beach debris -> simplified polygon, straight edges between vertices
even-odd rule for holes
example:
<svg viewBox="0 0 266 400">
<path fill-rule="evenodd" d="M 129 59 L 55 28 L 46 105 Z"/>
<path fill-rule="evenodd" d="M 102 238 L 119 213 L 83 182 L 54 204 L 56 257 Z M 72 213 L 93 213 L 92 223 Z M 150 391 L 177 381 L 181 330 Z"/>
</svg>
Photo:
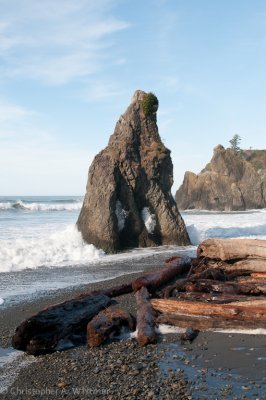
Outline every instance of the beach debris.
<svg viewBox="0 0 266 400">
<path fill-rule="evenodd" d="M 248 239 L 226 239 L 212 238 L 203 241 L 198 247 L 197 252 L 198 257 L 207 257 L 212 259 L 227 260 L 235 260 L 250 258 L 262 258 L 266 259 L 266 240 Z"/>
<path fill-rule="evenodd" d="M 161 270 L 148 273 L 127 284 L 95 291 L 81 295 L 65 302 L 48 307 L 20 324 L 13 337 L 12 344 L 14 348 L 25 351 L 29 354 L 37 355 L 56 351 L 64 340 L 76 344 L 81 343 L 81 338 L 85 341 L 87 329 L 87 342 L 90 347 L 98 346 L 126 327 L 133 332 L 135 325 L 134 317 L 126 311 L 116 307 L 107 309 L 112 303 L 111 297 L 116 297 L 134 291 L 137 305 L 137 316 L 136 320 L 137 340 L 140 346 L 156 343 L 156 325 L 167 324 L 187 329 L 186 333 L 182 340 L 192 340 L 198 330 L 233 329 L 253 330 L 257 328 L 266 329 L 266 256 L 265 258 L 266 240 L 238 239 L 207 239 L 199 245 L 196 258 L 174 256 L 166 260 Z M 248 260 L 252 262 L 252 268 L 249 268 Z M 243 249 L 247 245 L 247 250 Z"/>
<path fill-rule="evenodd" d="M 136 322 L 134 317 L 129 313 L 121 308 L 114 307 L 110 307 L 100 312 L 87 324 L 87 343 L 89 347 L 96 347 L 102 344 L 106 341 L 112 336 L 115 335 L 115 336 L 119 335 L 126 329 L 131 332 L 135 331 Z"/>
<path fill-rule="evenodd" d="M 156 343 L 157 339 L 156 330 L 155 332 L 156 325 L 155 320 L 156 314 L 149 300 L 150 299 L 150 295 L 146 287 L 142 286 L 135 294 L 135 296 L 138 308 L 137 311 L 137 340 L 140 346 L 144 346 L 148 344 Z"/>
<path fill-rule="evenodd" d="M 191 263 L 192 259 L 186 256 L 182 257 L 178 256 L 166 261 L 165 267 L 158 271 L 148 273 L 143 276 L 138 278 L 132 282 L 132 287 L 135 292 L 139 290 L 143 287 L 145 287 L 151 292 L 158 289 L 162 285 L 166 283 L 170 280 L 177 277 L 185 272 L 189 271 L 191 267 Z"/>
<path fill-rule="evenodd" d="M 49 307 L 41 311 L 35 315 L 24 321 L 18 326 L 12 339 L 12 345 L 15 349 L 24 351 L 32 355 L 37 355 L 44 354 L 56 351 L 58 345 L 63 341 L 74 341 L 85 335 L 87 325 L 90 320 L 103 309 L 107 307 L 111 304 L 111 299 L 104 295 L 82 295 L 70 300 Z"/>
<path fill-rule="evenodd" d="M 130 293 L 133 291 L 132 284 L 133 283 L 128 283 L 130 284 L 124 284 L 109 288 L 97 290 L 90 292 L 89 295 L 96 295 L 100 294 L 105 295 L 112 298 L 115 297 Z"/>
<path fill-rule="evenodd" d="M 194 339 L 198 336 L 199 332 L 199 330 L 197 329 L 191 328 L 193 327 L 188 327 L 185 332 L 180 335 L 180 339 L 182 342 L 187 341 L 191 342 L 192 343 Z"/>
<path fill-rule="evenodd" d="M 160 299 L 152 299 L 151 304 L 159 314 L 156 320 L 158 324 L 163 323 L 177 326 L 181 328 L 186 328 L 190 327 L 203 330 L 210 329 L 245 329 L 266 328 L 266 240 L 247 239 L 220 239 L 216 238 L 206 240 L 199 245 L 197 251 L 198 257 L 192 260 L 193 269 L 189 275 L 179 277 L 170 285 L 162 289 Z"/>
</svg>

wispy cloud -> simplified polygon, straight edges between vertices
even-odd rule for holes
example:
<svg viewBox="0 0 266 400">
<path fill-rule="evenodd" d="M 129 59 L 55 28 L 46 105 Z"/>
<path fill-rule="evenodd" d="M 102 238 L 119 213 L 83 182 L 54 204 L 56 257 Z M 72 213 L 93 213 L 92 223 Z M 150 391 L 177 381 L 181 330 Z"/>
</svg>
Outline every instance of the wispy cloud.
<svg viewBox="0 0 266 400">
<path fill-rule="evenodd" d="M 85 88 L 82 93 L 82 96 L 83 100 L 88 101 L 99 101 L 110 98 L 111 97 L 115 97 L 124 95 L 126 92 L 125 88 L 123 88 L 118 84 L 114 82 L 93 80 L 94 81 L 89 81 L 85 86 Z"/>
<path fill-rule="evenodd" d="M 54 131 L 45 121 L 45 116 L 16 104 L 0 99 L 0 106 L 0 195 L 15 194 L 13 195 L 32 193 L 33 189 L 36 193 L 42 194 L 57 193 L 81 193 L 81 188 L 85 189 L 87 170 L 93 156 L 93 154 L 83 149 L 81 145 L 64 143 L 59 140 Z M 72 183 L 70 187 L 70 179 Z"/>
<path fill-rule="evenodd" d="M 3 124 L 9 122 L 13 122 L 24 119 L 26 117 L 30 116 L 34 114 L 34 112 L 23 107 L 19 105 L 12 104 L 2 99 L 2 101 L 0 98 L 0 132 L 1 130 L 1 124 Z"/>
<path fill-rule="evenodd" d="M 86 77 L 104 67 L 107 62 L 114 63 L 112 52 L 112 37 L 117 32 L 128 28 L 129 24 L 112 16 L 113 0 L 107 0 L 60 0 L 54 1 L 48 0 L 38 1 L 32 0 L 1 0 L 0 30 L 0 60 L 2 60 L 1 74 L 7 76 L 14 76 L 40 80 L 45 83 L 56 85 L 64 84 L 74 80 Z"/>
</svg>

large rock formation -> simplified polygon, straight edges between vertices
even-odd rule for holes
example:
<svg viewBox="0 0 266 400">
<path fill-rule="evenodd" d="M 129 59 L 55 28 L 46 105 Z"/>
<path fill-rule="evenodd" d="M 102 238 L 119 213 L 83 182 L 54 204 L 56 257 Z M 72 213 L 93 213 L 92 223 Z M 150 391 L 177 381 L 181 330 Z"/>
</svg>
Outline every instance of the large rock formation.
<svg viewBox="0 0 266 400">
<path fill-rule="evenodd" d="M 128 247 L 141 247 L 170 244 L 185 245 L 189 244 L 189 240 L 183 220 L 179 213 L 171 192 L 173 180 L 173 167 L 169 150 L 165 147 L 160 138 L 156 122 L 156 114 L 158 106 L 158 100 L 154 95 L 138 90 L 134 95 L 131 103 L 125 113 L 119 118 L 114 131 L 109 140 L 108 146 L 96 156 L 89 170 L 87 187 L 83 205 L 77 222 L 77 226 L 86 242 L 91 243 L 107 252 L 113 253 Z"/>
<path fill-rule="evenodd" d="M 176 193 L 176 200 L 177 204 L 180 209 L 189 209 L 226 210 L 240 210 L 266 208 L 266 150 L 243 150 L 238 153 L 231 149 L 226 149 L 219 144 L 214 150 L 213 156 L 209 164 L 197 175 L 192 172 L 186 171 L 184 178 L 183 183 Z"/>
</svg>

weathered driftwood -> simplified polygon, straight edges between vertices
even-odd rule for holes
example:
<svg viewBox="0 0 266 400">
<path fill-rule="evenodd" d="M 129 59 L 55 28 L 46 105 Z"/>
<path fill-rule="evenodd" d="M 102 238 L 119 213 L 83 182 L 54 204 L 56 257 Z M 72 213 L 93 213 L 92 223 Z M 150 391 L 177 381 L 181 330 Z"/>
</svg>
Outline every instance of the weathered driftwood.
<svg viewBox="0 0 266 400">
<path fill-rule="evenodd" d="M 222 317 L 206 316 L 184 315 L 180 314 L 164 313 L 159 315 L 156 319 L 157 324 L 163 324 L 172 325 L 181 328 L 194 327 L 192 328 L 201 330 L 216 329 L 241 329 L 250 330 L 258 328 L 266 329 L 266 320 L 256 320 L 255 323 L 253 319 L 247 320 L 248 319 L 242 320 L 232 318 L 228 319 Z"/>
<path fill-rule="evenodd" d="M 156 333 L 155 329 L 156 325 L 155 320 L 156 314 L 150 303 L 149 298 L 150 297 L 149 293 L 145 287 L 143 287 L 135 293 L 135 295 L 138 307 L 137 312 L 137 337 L 138 343 L 142 346 L 153 343 L 156 343 Z"/>
<path fill-rule="evenodd" d="M 202 280 L 204 279 L 193 282 L 187 282 L 185 286 L 185 290 L 195 292 L 205 292 L 210 293 L 214 292 L 221 293 L 240 294 L 261 295 L 266 294 L 266 286 L 262 284 L 258 283 L 240 283 L 231 281 L 225 282 L 216 281 L 210 280 Z"/>
<path fill-rule="evenodd" d="M 125 328 L 129 331 L 135 331 L 135 318 L 131 314 L 124 310 L 120 308 L 115 307 L 111 307 L 102 311 L 97 315 L 88 323 L 87 328 L 87 343 L 89 347 L 95 347 L 100 345 L 110 338 L 111 335 L 119 335 Z"/>
<path fill-rule="evenodd" d="M 126 294 L 130 293 L 133 291 L 132 284 L 130 283 L 128 284 L 119 285 L 111 288 L 110 288 L 98 290 L 93 291 L 88 294 L 93 295 L 95 295 L 102 294 L 112 298 L 115 297 Z"/>
<path fill-rule="evenodd" d="M 191 264 L 191 257 L 176 257 L 174 263 L 168 263 L 167 266 L 158 271 L 149 273 L 137 279 L 132 282 L 132 286 L 134 291 L 135 292 L 139 290 L 143 287 L 145 287 L 151 292 L 155 290 L 159 287 L 175 277 L 189 271 Z"/>
<path fill-rule="evenodd" d="M 238 270 L 246 271 L 259 272 L 266 272 L 266 259 L 261 258 L 255 259 L 251 258 L 249 259 L 245 259 L 237 261 L 230 265 L 226 267 L 226 271 L 230 271 L 231 270 L 235 271 Z"/>
<path fill-rule="evenodd" d="M 243 295 L 220 293 L 214 293 L 192 292 L 176 292 L 178 293 L 173 292 L 174 296 L 175 299 L 193 301 L 206 303 L 223 304 L 235 302 L 243 302 L 250 301 L 251 297 L 251 296 L 247 295 Z M 252 300 L 260 300 L 261 302 L 262 297 L 258 296 L 252 296 Z"/>
<path fill-rule="evenodd" d="M 225 260 L 229 260 L 251 258 L 266 258 L 266 240 L 248 239 L 225 239 L 211 238 L 213 239 L 208 239 L 202 242 L 198 247 L 197 253 L 198 257 L 206 257 L 214 259 Z"/>
<path fill-rule="evenodd" d="M 12 346 L 16 349 L 25 351 L 29 354 L 36 355 L 44 354 L 52 352 L 56 350 L 58 345 L 65 341 L 74 340 L 76 335 L 86 336 L 86 327 L 88 323 L 97 313 L 111 304 L 111 299 L 104 295 L 90 296 L 80 296 L 65 302 L 54 305 L 45 309 L 28 319 L 24 321 L 18 326 L 12 339 Z"/>
<path fill-rule="evenodd" d="M 266 321 L 265 305 L 259 306 L 250 305 L 249 303 L 222 304 L 217 304 L 207 303 L 188 301 L 181 301 L 169 299 L 152 299 L 151 304 L 154 309 L 162 313 L 166 313 L 190 316 L 192 315 L 200 317 L 207 316 L 221 317 L 227 319 L 246 320 L 253 320 L 255 325 L 255 321 L 260 320 Z"/>
<path fill-rule="evenodd" d="M 187 286 L 188 282 L 196 282 L 201 279 L 208 279 L 224 281 L 228 278 L 223 270 L 213 269 L 207 269 L 204 271 L 199 272 L 201 273 L 195 273 L 190 275 L 185 278 L 181 279 L 177 279 L 177 281 L 173 284 L 168 286 L 162 290 L 163 298 L 167 298 L 172 296 L 174 291 L 177 292 L 183 292 L 187 290 Z"/>
<path fill-rule="evenodd" d="M 238 283 L 243 284 L 254 284 L 259 285 L 266 286 L 266 277 L 262 278 L 253 277 L 251 276 L 248 277 L 244 276 L 245 277 L 241 276 L 242 277 L 238 277 L 235 281 Z"/>
<path fill-rule="evenodd" d="M 258 278 L 266 279 L 266 272 L 256 273 L 258 272 L 252 272 L 251 275 L 251 277 Z"/>
</svg>

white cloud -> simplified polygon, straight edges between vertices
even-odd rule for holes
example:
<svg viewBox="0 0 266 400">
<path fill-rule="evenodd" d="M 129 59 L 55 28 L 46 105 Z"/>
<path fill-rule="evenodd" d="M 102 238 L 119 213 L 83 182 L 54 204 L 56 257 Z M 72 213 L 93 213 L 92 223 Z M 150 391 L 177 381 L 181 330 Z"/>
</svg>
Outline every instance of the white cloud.
<svg viewBox="0 0 266 400">
<path fill-rule="evenodd" d="M 15 0 L 11 1 L 1 0 L 0 29 L 0 61 L 2 57 L 1 73 L 6 76 L 15 76 L 39 80 L 45 83 L 56 85 L 64 84 L 76 79 L 82 78 L 99 71 L 105 64 L 114 62 L 111 49 L 113 44 L 109 40 L 112 35 L 121 30 L 125 29 L 129 26 L 127 22 L 112 17 L 111 13 L 114 2 L 110 0 L 63 0 L 52 1 L 48 0 L 39 1 L 33 0 Z"/>
<path fill-rule="evenodd" d="M 11 121 L 12 122 L 14 122 L 22 119 L 33 114 L 33 112 L 21 106 L 12 104 L 0 99 L 0 133 L 1 131 L 1 124 Z"/>
<path fill-rule="evenodd" d="M 119 85 L 116 84 L 112 82 L 101 81 L 97 81 L 93 80 L 95 81 L 88 82 L 85 89 L 84 88 L 82 98 L 86 101 L 98 101 L 106 99 L 111 97 L 115 97 L 124 95 L 127 91 Z"/>
</svg>

